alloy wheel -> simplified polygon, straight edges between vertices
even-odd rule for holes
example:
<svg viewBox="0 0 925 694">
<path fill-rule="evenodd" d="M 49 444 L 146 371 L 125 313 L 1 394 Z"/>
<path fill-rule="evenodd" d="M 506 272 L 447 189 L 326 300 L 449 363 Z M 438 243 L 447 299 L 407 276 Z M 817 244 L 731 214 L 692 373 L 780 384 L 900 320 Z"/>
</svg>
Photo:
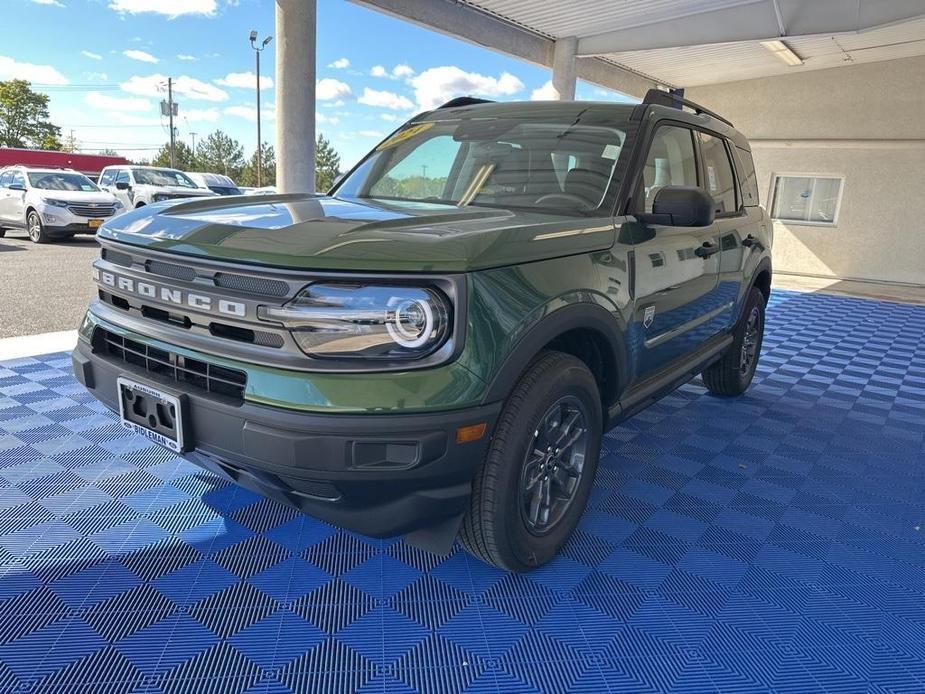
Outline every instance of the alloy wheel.
<svg viewBox="0 0 925 694">
<path fill-rule="evenodd" d="M 588 455 L 589 435 L 589 416 L 583 403 L 576 397 L 570 395 L 562 398 L 552 405 L 540 419 L 534 433 L 525 459 L 521 476 L 520 507 L 523 520 L 531 533 L 539 535 L 548 533 L 561 521 L 576 495 Z"/>
<path fill-rule="evenodd" d="M 749 373 L 754 367 L 756 363 L 760 344 L 761 330 L 761 315 L 758 307 L 753 307 L 748 317 L 746 324 L 742 342 L 740 361 L 740 371 L 743 375 Z"/>
</svg>

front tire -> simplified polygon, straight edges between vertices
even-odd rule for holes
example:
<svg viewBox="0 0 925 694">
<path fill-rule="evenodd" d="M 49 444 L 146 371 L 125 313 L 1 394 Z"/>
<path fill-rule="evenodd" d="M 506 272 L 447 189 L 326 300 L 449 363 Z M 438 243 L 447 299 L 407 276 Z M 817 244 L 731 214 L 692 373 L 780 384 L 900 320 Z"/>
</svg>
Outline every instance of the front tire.
<svg viewBox="0 0 925 694">
<path fill-rule="evenodd" d="M 735 396 L 743 394 L 749 387 L 753 379 L 760 356 L 765 324 L 765 297 L 761 291 L 753 287 L 750 291 L 743 313 L 735 329 L 733 342 L 720 359 L 702 372 L 703 383 L 712 394 L 727 396 Z"/>
<path fill-rule="evenodd" d="M 574 356 L 549 350 L 540 354 L 527 369 L 503 409 L 486 458 L 474 479 L 471 500 L 460 530 L 459 540 L 469 552 L 486 563 L 511 571 L 526 571 L 542 565 L 552 559 L 577 525 L 585 507 L 594 479 L 599 459 L 603 416 L 600 395 L 595 379 L 585 364 Z"/>
<path fill-rule="evenodd" d="M 30 239 L 33 243 L 41 244 L 49 242 L 49 237 L 45 229 L 40 216 L 38 212 L 34 210 L 30 210 L 27 215 L 27 232 Z"/>
</svg>

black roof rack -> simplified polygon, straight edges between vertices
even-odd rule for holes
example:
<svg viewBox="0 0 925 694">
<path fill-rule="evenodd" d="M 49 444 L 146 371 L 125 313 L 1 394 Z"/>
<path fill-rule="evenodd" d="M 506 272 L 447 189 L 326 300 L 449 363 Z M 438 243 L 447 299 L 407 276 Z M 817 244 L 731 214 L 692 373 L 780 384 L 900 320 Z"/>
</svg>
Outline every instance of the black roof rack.
<svg viewBox="0 0 925 694">
<path fill-rule="evenodd" d="M 450 100 L 439 106 L 438 109 L 458 107 L 486 103 L 493 103 L 493 100 L 484 99 L 468 96 L 461 96 Z"/>
<path fill-rule="evenodd" d="M 684 98 L 679 95 L 669 92 L 653 88 L 648 90 L 643 100 L 642 104 L 649 104 L 660 105 L 675 108 L 685 106 L 692 110 L 697 114 L 704 114 L 715 118 L 732 127 L 734 127 L 731 121 L 700 105 Z"/>
</svg>

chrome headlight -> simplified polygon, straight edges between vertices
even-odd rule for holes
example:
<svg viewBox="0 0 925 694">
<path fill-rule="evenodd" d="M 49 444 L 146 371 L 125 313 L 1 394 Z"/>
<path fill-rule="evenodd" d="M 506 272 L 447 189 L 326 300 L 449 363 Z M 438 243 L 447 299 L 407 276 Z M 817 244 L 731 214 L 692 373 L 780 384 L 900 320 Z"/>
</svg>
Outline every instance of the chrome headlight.
<svg viewBox="0 0 925 694">
<path fill-rule="evenodd" d="M 296 298 L 282 307 L 259 306 L 258 318 L 280 323 L 289 329 L 302 351 L 309 356 L 323 358 L 357 358 L 381 360 L 414 360 L 428 356 L 445 344 L 450 336 L 452 307 L 444 294 L 434 287 L 338 282 L 322 282 L 305 287 Z"/>
<path fill-rule="evenodd" d="M 66 208 L 70 203 L 64 200 L 51 198 L 42 198 L 43 202 L 48 205 L 61 208 Z"/>
<path fill-rule="evenodd" d="M 113 203 L 113 205 L 114 209 L 118 210 L 123 208 L 123 204 L 120 200 L 116 199 L 115 199 Z"/>
<path fill-rule="evenodd" d="M 158 193 L 153 196 L 153 201 L 156 202 L 161 202 L 170 199 L 170 195 Z"/>
</svg>

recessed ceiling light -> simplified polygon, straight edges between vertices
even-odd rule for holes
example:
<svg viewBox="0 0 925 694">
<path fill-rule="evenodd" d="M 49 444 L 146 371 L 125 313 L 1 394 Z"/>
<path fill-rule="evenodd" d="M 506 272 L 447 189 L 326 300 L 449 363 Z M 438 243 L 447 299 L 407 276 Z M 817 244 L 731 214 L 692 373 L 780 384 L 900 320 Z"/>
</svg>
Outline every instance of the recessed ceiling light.
<svg viewBox="0 0 925 694">
<path fill-rule="evenodd" d="M 782 41 L 778 40 L 764 41 L 760 44 L 790 66 L 798 66 L 804 63 L 803 59 L 798 56 L 793 50 Z"/>
</svg>

